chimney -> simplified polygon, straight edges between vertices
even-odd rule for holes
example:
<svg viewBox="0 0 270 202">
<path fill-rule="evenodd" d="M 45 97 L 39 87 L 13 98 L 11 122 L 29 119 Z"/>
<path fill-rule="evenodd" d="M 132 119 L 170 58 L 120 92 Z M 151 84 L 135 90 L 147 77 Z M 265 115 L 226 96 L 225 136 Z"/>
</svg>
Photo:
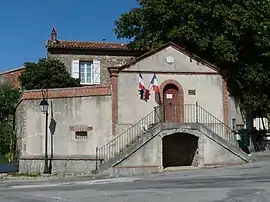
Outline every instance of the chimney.
<svg viewBox="0 0 270 202">
<path fill-rule="evenodd" d="M 53 28 L 51 34 L 51 41 L 54 43 L 58 42 L 57 41 L 57 33 L 55 28 Z"/>
</svg>

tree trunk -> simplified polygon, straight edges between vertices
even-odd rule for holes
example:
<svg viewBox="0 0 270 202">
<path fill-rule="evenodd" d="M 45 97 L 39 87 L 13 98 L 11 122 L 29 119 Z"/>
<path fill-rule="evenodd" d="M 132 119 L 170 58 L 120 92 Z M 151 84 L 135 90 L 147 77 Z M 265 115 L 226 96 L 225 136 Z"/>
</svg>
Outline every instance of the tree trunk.
<svg viewBox="0 0 270 202">
<path fill-rule="evenodd" d="M 266 131 L 266 129 L 263 116 L 261 116 L 262 123 L 263 127 L 263 130 Z"/>
<path fill-rule="evenodd" d="M 246 129 L 249 129 L 247 130 L 251 131 L 253 130 L 254 126 L 253 119 L 253 115 L 251 113 L 247 113 L 249 114 L 246 114 Z M 254 143 L 256 146 L 256 135 L 252 132 L 250 134 L 250 143 L 249 150 L 252 151 L 250 152 L 255 151 Z"/>
</svg>

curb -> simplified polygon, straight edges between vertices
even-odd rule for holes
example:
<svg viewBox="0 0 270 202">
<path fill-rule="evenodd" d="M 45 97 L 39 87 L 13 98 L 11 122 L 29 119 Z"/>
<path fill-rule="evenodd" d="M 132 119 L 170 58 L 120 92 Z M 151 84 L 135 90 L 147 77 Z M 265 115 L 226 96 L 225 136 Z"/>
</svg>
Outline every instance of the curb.
<svg viewBox="0 0 270 202">
<path fill-rule="evenodd" d="M 107 175 L 102 174 L 98 174 L 96 175 L 87 175 L 75 176 L 57 177 L 52 176 L 44 177 L 41 178 L 37 177 L 35 177 L 39 179 L 32 178 L 24 179 L 7 179 L 1 180 L 0 178 L 0 185 L 15 184 L 22 184 L 27 183 L 27 184 L 31 183 L 44 182 L 54 183 L 55 182 L 67 182 L 75 180 L 78 181 L 84 181 L 85 179 L 90 180 L 107 179 L 111 178 Z"/>
</svg>

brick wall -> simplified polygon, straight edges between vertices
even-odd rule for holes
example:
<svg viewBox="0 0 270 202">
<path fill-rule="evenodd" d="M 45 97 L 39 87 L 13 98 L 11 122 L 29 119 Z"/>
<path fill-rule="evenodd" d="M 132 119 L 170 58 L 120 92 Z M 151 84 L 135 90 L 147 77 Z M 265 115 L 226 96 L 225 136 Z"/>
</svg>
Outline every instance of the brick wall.
<svg viewBox="0 0 270 202">
<path fill-rule="evenodd" d="M 229 100 L 229 95 L 226 82 L 223 78 L 222 81 L 222 85 L 223 101 L 223 122 L 227 125 L 229 126 L 230 124 L 229 109 L 230 111 Z"/>
<path fill-rule="evenodd" d="M 100 86 L 90 86 L 82 87 L 64 88 L 48 89 L 47 91 L 37 90 L 28 90 L 23 93 L 20 100 L 27 100 L 42 99 L 44 95 L 45 97 L 49 99 L 62 98 L 70 98 L 79 97 L 98 96 L 111 95 L 111 90 L 109 86 L 107 85 L 104 85 Z"/>
<path fill-rule="evenodd" d="M 10 84 L 15 87 L 18 88 L 20 87 L 20 84 L 19 79 L 18 79 L 22 72 L 23 72 L 24 68 L 20 68 L 12 70 L 2 73 L 0 73 L 0 83 L 6 83 Z"/>
</svg>

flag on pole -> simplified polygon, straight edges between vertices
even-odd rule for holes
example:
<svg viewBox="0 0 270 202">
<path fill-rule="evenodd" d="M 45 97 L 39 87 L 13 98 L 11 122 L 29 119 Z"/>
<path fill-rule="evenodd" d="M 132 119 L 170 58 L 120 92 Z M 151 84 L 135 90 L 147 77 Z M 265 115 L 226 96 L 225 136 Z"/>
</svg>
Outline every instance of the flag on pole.
<svg viewBox="0 0 270 202">
<path fill-rule="evenodd" d="M 151 82 L 153 89 L 154 92 L 159 92 L 159 90 L 157 78 L 155 73 L 152 78 Z"/>
<path fill-rule="evenodd" d="M 145 99 L 143 99 L 147 102 L 149 100 L 150 96 L 150 90 L 146 89 L 145 90 Z"/>
<path fill-rule="evenodd" d="M 139 74 L 139 89 L 140 99 L 145 101 L 146 103 L 149 99 L 150 95 L 150 90 L 146 89 L 144 84 L 144 80 L 141 74 Z"/>
<path fill-rule="evenodd" d="M 144 80 L 141 74 L 139 74 L 139 89 L 141 90 L 145 88 L 144 81 Z"/>
<path fill-rule="evenodd" d="M 146 103 L 149 99 L 150 95 L 150 90 L 149 90 L 145 88 L 140 90 L 139 89 L 140 99 L 145 101 Z"/>
</svg>

